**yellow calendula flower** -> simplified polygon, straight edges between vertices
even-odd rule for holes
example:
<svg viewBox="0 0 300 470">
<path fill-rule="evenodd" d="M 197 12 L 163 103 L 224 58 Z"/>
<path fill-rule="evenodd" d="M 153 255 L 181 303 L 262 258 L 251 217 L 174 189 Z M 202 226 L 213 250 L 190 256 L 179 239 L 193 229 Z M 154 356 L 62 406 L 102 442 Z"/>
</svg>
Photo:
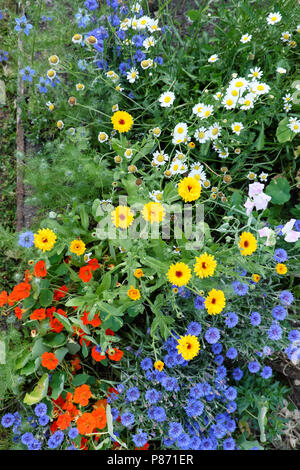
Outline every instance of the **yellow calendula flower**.
<svg viewBox="0 0 300 470">
<path fill-rule="evenodd" d="M 119 131 L 120 133 L 124 132 L 128 132 L 131 128 L 133 124 L 133 119 L 131 115 L 125 111 L 116 111 L 111 118 L 112 123 L 115 130 Z"/>
<path fill-rule="evenodd" d="M 199 181 L 192 177 L 185 177 L 179 182 L 178 187 L 178 194 L 183 198 L 185 202 L 190 202 L 196 200 L 200 197 L 201 191 L 201 186 L 199 182 Z"/>
<path fill-rule="evenodd" d="M 128 295 L 132 300 L 136 300 L 140 299 L 141 295 L 140 296 L 140 292 L 139 290 L 134 288 L 132 284 L 131 287 L 127 292 Z"/>
<path fill-rule="evenodd" d="M 184 359 L 188 361 L 192 359 L 196 356 L 198 355 L 200 349 L 200 345 L 198 340 L 196 336 L 190 335 L 186 335 L 184 336 L 180 336 L 180 339 L 178 339 L 178 344 L 176 347 L 178 350 L 178 354 L 181 354 Z"/>
<path fill-rule="evenodd" d="M 257 242 L 255 237 L 249 232 L 243 232 L 240 237 L 239 244 L 239 246 L 241 250 L 241 255 L 245 256 L 252 255 L 252 253 L 256 251 L 257 247 Z"/>
<path fill-rule="evenodd" d="M 150 202 L 146 204 L 142 210 L 142 215 L 145 220 L 150 222 L 151 224 L 155 222 L 159 223 L 160 222 L 162 221 L 165 215 L 165 210 L 160 202 Z"/>
<path fill-rule="evenodd" d="M 212 289 L 208 294 L 205 301 L 205 306 L 209 314 L 215 315 L 221 313 L 223 309 L 224 309 L 226 304 L 226 300 L 223 291 L 221 290 Z"/>
<path fill-rule="evenodd" d="M 179 263 L 173 264 L 171 265 L 168 271 L 167 276 L 170 283 L 176 285 L 174 286 L 180 287 L 188 284 L 188 283 L 192 276 L 191 271 L 191 269 L 186 264 L 182 262 L 177 262 Z"/>
<path fill-rule="evenodd" d="M 196 257 L 196 262 L 194 266 L 194 271 L 198 277 L 203 278 L 209 277 L 213 275 L 215 271 L 217 263 L 215 260 L 214 256 L 210 255 L 208 255 L 205 251 L 205 253 L 200 256 L 201 257 Z"/>
<path fill-rule="evenodd" d="M 287 269 L 286 265 L 282 263 L 278 263 L 276 266 L 276 272 L 281 275 L 283 275 L 287 273 Z"/>
<path fill-rule="evenodd" d="M 70 252 L 75 254 L 79 256 L 83 254 L 84 253 L 86 248 L 85 243 L 81 240 L 73 240 L 71 243 L 70 248 Z"/>
<path fill-rule="evenodd" d="M 160 373 L 161 372 L 164 366 L 164 362 L 159 360 L 154 363 L 154 367 L 157 371 L 158 369 Z"/>
<path fill-rule="evenodd" d="M 38 248 L 42 250 L 43 252 L 48 251 L 50 251 L 53 247 L 56 241 L 57 237 L 55 233 L 50 229 L 46 228 L 47 229 L 40 229 L 37 234 L 34 234 L 34 245 Z"/>
<path fill-rule="evenodd" d="M 252 275 L 252 279 L 255 283 L 259 282 L 260 279 L 260 275 L 256 274 L 254 274 Z"/>
<path fill-rule="evenodd" d="M 111 215 L 113 224 L 118 228 L 120 228 L 124 229 L 130 226 L 132 223 L 134 219 L 134 215 L 130 208 L 126 206 L 117 206 L 115 210 L 112 211 Z"/>
<path fill-rule="evenodd" d="M 144 276 L 143 270 L 141 269 L 136 269 L 134 273 L 134 276 L 138 279 Z"/>
</svg>

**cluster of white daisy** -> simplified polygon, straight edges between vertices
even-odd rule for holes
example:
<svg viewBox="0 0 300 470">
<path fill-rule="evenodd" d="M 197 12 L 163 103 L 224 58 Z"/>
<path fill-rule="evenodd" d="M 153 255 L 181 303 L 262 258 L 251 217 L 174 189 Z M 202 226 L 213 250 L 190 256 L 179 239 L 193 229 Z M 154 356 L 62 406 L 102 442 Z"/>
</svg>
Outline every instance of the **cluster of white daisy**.
<svg viewBox="0 0 300 470">
<path fill-rule="evenodd" d="M 290 93 L 287 93 L 286 95 L 282 97 L 282 98 L 284 102 L 283 107 L 284 111 L 289 112 L 292 108 L 292 97 Z"/>
<path fill-rule="evenodd" d="M 261 182 L 266 182 L 268 178 L 268 173 L 263 172 L 262 171 L 258 177 L 255 172 L 251 171 L 247 174 L 247 178 L 252 181 L 257 179 L 257 177 L 259 178 Z"/>
<path fill-rule="evenodd" d="M 243 77 L 238 77 L 231 80 L 222 100 L 222 103 L 227 110 L 234 109 L 239 105 L 242 110 L 247 110 L 253 108 L 256 100 L 262 95 L 266 94 L 270 91 L 270 87 L 265 83 L 258 81 L 262 75 L 262 71 L 258 68 L 254 69 L 251 69 L 249 75 L 252 76 L 252 80 L 250 81 Z"/>
</svg>

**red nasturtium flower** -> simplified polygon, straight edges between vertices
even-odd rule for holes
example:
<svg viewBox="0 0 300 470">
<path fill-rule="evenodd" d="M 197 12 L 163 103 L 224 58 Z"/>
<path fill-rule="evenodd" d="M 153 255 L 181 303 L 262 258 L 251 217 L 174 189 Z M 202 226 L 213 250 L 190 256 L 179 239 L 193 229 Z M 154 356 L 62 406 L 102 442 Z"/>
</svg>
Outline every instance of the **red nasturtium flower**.
<svg viewBox="0 0 300 470">
<path fill-rule="evenodd" d="M 50 323 L 51 331 L 58 333 L 59 333 L 63 330 L 64 326 L 56 317 L 52 316 L 51 318 L 50 316 Z M 56 313 L 60 314 L 59 315 L 67 318 L 67 316 L 66 312 L 61 309 L 58 309 Z"/>
<path fill-rule="evenodd" d="M 65 285 L 64 285 L 59 288 L 60 289 L 54 290 L 54 295 L 53 299 L 56 301 L 58 301 L 66 296 L 66 294 L 68 291 L 68 287 Z"/>
<path fill-rule="evenodd" d="M 30 314 L 30 319 L 33 320 L 40 320 L 40 321 L 46 318 L 46 313 L 44 308 L 39 308 L 41 309 L 35 309 L 31 315 Z"/>
<path fill-rule="evenodd" d="M 62 430 L 64 430 L 68 428 L 71 422 L 72 421 L 71 416 L 69 412 L 65 412 L 67 413 L 62 414 L 58 417 L 57 422 L 58 427 Z"/>
<path fill-rule="evenodd" d="M 94 346 L 91 354 L 94 359 L 98 362 L 99 362 L 105 359 L 106 357 L 106 355 L 101 355 L 101 348 L 97 347 L 99 346 Z"/>
<path fill-rule="evenodd" d="M 28 297 L 29 297 L 31 288 L 30 284 L 26 282 L 22 282 L 14 287 L 13 290 L 9 296 L 8 295 L 7 301 L 9 305 L 13 305 L 16 301 L 22 300 Z"/>
<path fill-rule="evenodd" d="M 0 307 L 4 306 L 7 302 L 8 297 L 7 292 L 8 291 L 2 291 L 0 294 Z"/>
<path fill-rule="evenodd" d="M 83 384 L 75 389 L 74 396 L 74 400 L 73 398 L 74 403 L 78 403 L 82 406 L 87 406 L 89 401 L 89 399 L 92 395 L 89 385 L 85 384 Z"/>
<path fill-rule="evenodd" d="M 80 268 L 79 273 L 79 278 L 84 282 L 89 282 L 92 278 L 92 270 L 90 266 L 84 266 Z"/>
<path fill-rule="evenodd" d="M 78 419 L 76 423 L 77 427 L 78 430 L 81 435 L 84 435 L 92 433 L 96 426 L 96 420 L 94 416 L 90 413 L 83 413 Z"/>
<path fill-rule="evenodd" d="M 18 307 L 15 307 L 14 311 L 17 318 L 20 320 L 22 319 L 22 315 L 25 311 L 26 310 L 22 310 L 20 307 L 16 306 Z"/>
<path fill-rule="evenodd" d="M 95 418 L 96 424 L 95 428 L 96 426 L 98 429 L 102 429 L 106 427 L 107 421 L 106 413 L 105 409 L 101 406 L 92 411 L 91 415 Z"/>
<path fill-rule="evenodd" d="M 72 374 L 75 374 L 75 372 L 81 369 L 80 359 L 79 356 L 76 355 L 70 362 L 71 366 L 71 370 Z"/>
<path fill-rule="evenodd" d="M 88 261 L 88 266 L 90 266 L 93 272 L 94 271 L 95 271 L 100 268 L 98 261 L 96 258 L 94 258 Z"/>
<path fill-rule="evenodd" d="M 100 318 L 98 314 L 95 314 L 92 320 L 90 322 L 88 319 L 89 312 L 84 311 L 82 316 L 81 319 L 84 325 L 86 325 L 90 324 L 94 327 L 96 327 L 100 326 L 101 322 Z"/>
<path fill-rule="evenodd" d="M 110 355 L 108 353 L 108 356 L 111 360 L 116 361 L 120 361 L 123 356 L 124 352 L 116 348 L 112 348 L 114 349 L 114 353 Z"/>
<path fill-rule="evenodd" d="M 59 362 L 59 361 L 53 353 L 46 352 L 42 354 L 42 366 L 50 370 L 54 370 L 57 366 Z"/>
<path fill-rule="evenodd" d="M 46 277 L 47 273 L 47 270 L 45 266 L 45 262 L 43 259 L 35 264 L 34 271 L 34 275 L 39 278 L 41 277 L 42 278 Z"/>
</svg>

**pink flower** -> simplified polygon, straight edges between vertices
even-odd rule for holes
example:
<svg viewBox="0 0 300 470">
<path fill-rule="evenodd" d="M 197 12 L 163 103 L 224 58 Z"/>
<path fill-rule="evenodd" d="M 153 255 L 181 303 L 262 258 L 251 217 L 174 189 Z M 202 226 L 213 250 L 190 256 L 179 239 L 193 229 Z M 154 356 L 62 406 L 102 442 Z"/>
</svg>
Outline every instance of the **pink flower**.
<svg viewBox="0 0 300 470">
<path fill-rule="evenodd" d="M 271 199 L 272 198 L 263 192 L 264 186 L 265 185 L 260 183 L 256 182 L 249 185 L 249 189 L 248 191 L 249 197 L 244 205 L 244 206 L 247 210 L 246 212 L 247 216 L 249 216 L 254 208 L 255 207 L 257 211 L 258 210 L 265 210 L 267 207 L 268 203 Z"/>
<path fill-rule="evenodd" d="M 266 239 L 265 244 L 267 246 L 273 246 L 276 242 L 275 232 L 269 228 L 267 227 L 261 228 L 263 229 L 258 230 L 259 235 L 262 239 L 262 237 L 267 237 L 267 241 Z"/>
<path fill-rule="evenodd" d="M 285 237 L 284 240 L 288 242 L 297 242 L 297 241 L 300 236 L 300 232 L 292 230 L 293 227 L 296 220 L 297 219 L 289 219 L 291 220 L 287 222 L 282 229 L 282 234 L 286 236 Z"/>
<path fill-rule="evenodd" d="M 253 182 L 255 183 L 249 184 L 249 186 L 248 193 L 249 197 L 253 197 L 257 195 L 262 193 L 264 188 L 264 184 L 262 184 L 258 182 Z"/>
</svg>

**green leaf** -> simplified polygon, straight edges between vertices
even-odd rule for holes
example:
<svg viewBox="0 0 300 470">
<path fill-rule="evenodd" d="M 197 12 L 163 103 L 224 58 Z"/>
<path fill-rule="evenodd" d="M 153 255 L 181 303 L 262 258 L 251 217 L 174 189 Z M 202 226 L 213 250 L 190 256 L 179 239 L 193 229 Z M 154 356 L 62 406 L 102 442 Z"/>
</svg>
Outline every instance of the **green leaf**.
<svg viewBox="0 0 300 470">
<path fill-rule="evenodd" d="M 66 346 L 68 350 L 71 355 L 75 355 L 76 353 L 80 351 L 81 347 L 78 343 L 68 342 Z"/>
<path fill-rule="evenodd" d="M 58 360 L 60 364 L 61 362 L 65 356 L 68 352 L 68 349 L 66 348 L 60 348 L 55 351 L 55 355 Z"/>
<path fill-rule="evenodd" d="M 264 129 L 264 125 L 262 122 L 261 126 L 261 130 L 259 135 L 255 144 L 255 146 L 258 151 L 261 151 L 264 147 L 265 140 Z"/>
<path fill-rule="evenodd" d="M 65 377 L 64 373 L 60 372 L 55 372 L 52 377 L 51 381 L 51 385 L 52 393 L 51 397 L 56 400 L 59 396 L 63 390 L 64 388 Z"/>
<path fill-rule="evenodd" d="M 58 312 L 54 312 L 54 316 L 60 321 L 68 332 L 73 333 L 73 330 L 71 325 L 68 319 L 62 315 L 61 316 Z"/>
<path fill-rule="evenodd" d="M 283 143 L 287 142 L 292 141 L 296 134 L 290 129 L 288 128 L 289 118 L 287 117 L 285 118 L 279 122 L 279 124 L 277 128 L 276 135 L 278 142 Z"/>
<path fill-rule="evenodd" d="M 102 293 L 104 291 L 109 289 L 111 285 L 111 273 L 109 272 L 107 272 L 103 277 L 102 281 L 98 288 L 97 287 L 96 294 L 98 295 Z"/>
<path fill-rule="evenodd" d="M 32 352 L 27 350 L 16 362 L 15 366 L 15 370 L 18 370 L 24 367 L 27 363 L 31 357 Z"/>
<path fill-rule="evenodd" d="M 53 293 L 51 290 L 47 289 L 41 289 L 39 297 L 39 301 L 42 307 L 47 307 L 50 305 L 51 305 L 53 298 Z"/>
<path fill-rule="evenodd" d="M 72 386 L 76 387 L 82 385 L 82 384 L 86 384 L 88 383 L 92 385 L 96 380 L 94 376 L 91 376 L 87 374 L 83 373 L 84 374 L 77 374 L 72 381 Z"/>
<path fill-rule="evenodd" d="M 83 228 L 83 229 L 87 231 L 89 226 L 89 218 L 84 206 L 82 205 L 80 208 L 80 212 L 81 224 Z"/>
<path fill-rule="evenodd" d="M 290 200 L 290 188 L 288 180 L 284 177 L 280 177 L 280 178 L 273 179 L 267 187 L 266 186 L 265 193 L 270 196 L 271 196 L 272 203 L 281 205 Z"/>
<path fill-rule="evenodd" d="M 47 373 L 45 373 L 38 382 L 31 393 L 26 393 L 25 397 L 23 401 L 25 404 L 32 405 L 39 403 L 47 394 L 49 381 L 49 377 Z"/>
<path fill-rule="evenodd" d="M 58 333 L 50 333 L 44 337 L 43 340 L 43 344 L 49 346 L 54 347 L 58 347 L 63 345 L 66 341 L 66 336 L 62 333 L 56 334 Z"/>
</svg>

